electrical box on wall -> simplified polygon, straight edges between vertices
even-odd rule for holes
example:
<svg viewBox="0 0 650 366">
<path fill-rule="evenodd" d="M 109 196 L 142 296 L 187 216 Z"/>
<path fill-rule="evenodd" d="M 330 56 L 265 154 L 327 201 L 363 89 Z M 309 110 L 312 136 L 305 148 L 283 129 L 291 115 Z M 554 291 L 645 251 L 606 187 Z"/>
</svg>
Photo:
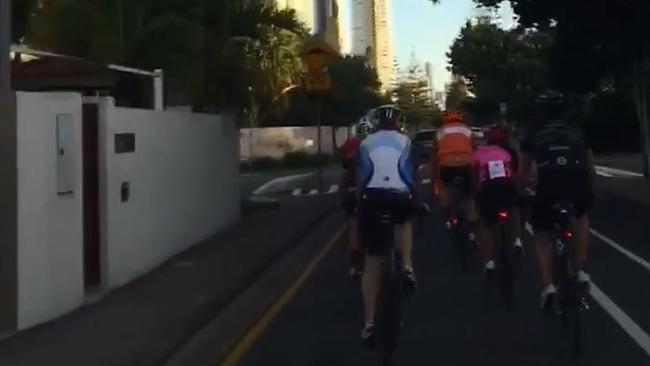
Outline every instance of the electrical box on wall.
<svg viewBox="0 0 650 366">
<path fill-rule="evenodd" d="M 58 114 L 56 117 L 56 145 L 57 149 L 56 153 L 57 161 L 57 195 L 67 195 L 74 194 L 75 188 L 75 155 L 76 153 L 74 145 L 74 116 L 71 114 Z"/>
</svg>

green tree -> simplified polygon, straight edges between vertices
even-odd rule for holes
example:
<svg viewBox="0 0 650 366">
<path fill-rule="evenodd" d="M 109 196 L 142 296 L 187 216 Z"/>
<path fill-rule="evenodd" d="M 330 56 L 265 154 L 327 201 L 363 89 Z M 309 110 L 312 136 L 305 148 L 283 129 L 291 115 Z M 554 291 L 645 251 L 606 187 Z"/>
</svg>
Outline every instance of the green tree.
<svg viewBox="0 0 650 366">
<path fill-rule="evenodd" d="M 452 73 L 463 77 L 467 82 L 467 86 L 473 97 L 466 107 L 477 120 L 490 121 L 497 117 L 499 110 L 499 104 L 505 102 L 510 106 L 511 116 L 518 120 L 528 120 L 530 115 L 530 103 L 539 92 L 549 88 L 548 73 L 549 58 L 548 53 L 552 39 L 548 34 L 534 30 L 521 29 L 505 30 L 492 23 L 490 19 L 481 18 L 464 26 L 448 54 Z"/>
<path fill-rule="evenodd" d="M 589 94 L 602 92 L 606 79 L 615 78 L 619 80 L 618 86 L 631 97 L 635 104 L 644 148 L 644 167 L 646 176 L 650 178 L 650 117 L 648 113 L 650 95 L 647 91 L 650 83 L 650 71 L 647 67 L 650 56 L 650 25 L 647 20 L 650 16 L 650 2 L 643 0 L 630 0 L 622 3 L 618 0 L 588 0 L 565 1 L 531 0 L 510 0 L 514 10 L 519 15 L 522 26 L 552 31 L 555 38 L 551 67 L 557 82 L 564 90 Z M 476 0 L 481 4 L 489 6 L 497 6 L 498 0 Z"/>
<path fill-rule="evenodd" d="M 447 86 L 446 91 L 446 103 L 445 108 L 455 110 L 461 110 L 462 108 L 469 98 L 466 82 L 460 77 L 454 76 L 452 82 Z"/>
<path fill-rule="evenodd" d="M 423 70 L 414 53 L 413 53 L 408 66 L 405 71 L 401 73 L 397 84 L 392 93 L 394 99 L 399 107 L 403 110 L 407 123 L 417 130 L 422 124 L 430 126 L 437 122 L 440 112 L 432 97 L 431 92 L 427 78 Z"/>
<path fill-rule="evenodd" d="M 179 103 L 188 103 L 201 110 L 213 110 L 225 105 L 242 106 L 249 100 L 248 87 L 253 86 L 257 98 L 261 103 L 270 101 L 278 94 L 283 86 L 290 83 L 298 64 L 297 45 L 306 34 L 304 26 L 297 20 L 294 11 L 279 11 L 264 2 L 237 0 L 220 1 L 200 0 L 98 0 L 94 1 L 76 0 L 45 1 L 34 12 L 25 41 L 36 48 L 87 58 L 101 62 L 118 63 L 145 69 L 163 68 L 172 93 Z"/>
</svg>

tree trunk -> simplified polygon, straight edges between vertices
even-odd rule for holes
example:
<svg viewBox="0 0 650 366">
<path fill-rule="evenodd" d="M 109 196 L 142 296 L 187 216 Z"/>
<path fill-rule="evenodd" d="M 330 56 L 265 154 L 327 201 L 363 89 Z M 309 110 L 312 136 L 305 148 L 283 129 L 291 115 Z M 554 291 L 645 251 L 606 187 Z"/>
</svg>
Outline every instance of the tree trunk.
<svg viewBox="0 0 650 366">
<path fill-rule="evenodd" d="M 650 124 L 648 118 L 648 102 L 647 83 L 645 75 L 642 70 L 641 64 L 636 63 L 634 67 L 634 98 L 640 127 L 641 149 L 643 165 L 643 173 L 646 179 L 650 178 Z"/>
</svg>

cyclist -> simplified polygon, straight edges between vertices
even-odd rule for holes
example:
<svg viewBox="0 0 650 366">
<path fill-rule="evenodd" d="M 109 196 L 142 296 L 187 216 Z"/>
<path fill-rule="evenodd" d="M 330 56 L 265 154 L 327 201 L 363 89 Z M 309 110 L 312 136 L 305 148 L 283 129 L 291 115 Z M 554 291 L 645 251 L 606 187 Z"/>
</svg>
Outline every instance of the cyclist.
<svg viewBox="0 0 650 366">
<path fill-rule="evenodd" d="M 553 256 L 551 238 L 554 216 L 553 205 L 559 201 L 571 202 L 574 206 L 575 258 L 578 271 L 577 279 L 585 288 L 589 282 L 589 277 L 583 270 L 586 263 L 588 246 L 589 224 L 587 213 L 593 200 L 594 169 L 592 156 L 585 143 L 581 132 L 570 126 L 565 116 L 564 105 L 564 97 L 560 92 L 551 91 L 541 94 L 536 100 L 539 126 L 531 130 L 521 142 L 522 160 L 522 173 L 524 177 L 537 176 L 537 190 L 533 205 L 532 222 L 534 230 L 534 240 L 539 263 L 543 288 L 540 298 L 542 311 L 548 309 L 552 303 L 556 292 L 553 279 Z"/>
<path fill-rule="evenodd" d="M 343 169 L 340 180 L 341 204 L 349 224 L 348 237 L 348 248 L 350 259 L 350 266 L 349 273 L 351 277 L 356 278 L 360 276 L 363 266 L 363 257 L 359 241 L 358 222 L 356 213 L 357 207 L 357 182 L 356 163 L 359 157 L 359 153 L 361 141 L 366 138 L 373 128 L 367 115 L 361 119 L 355 127 L 355 135 L 347 139 L 341 147 L 340 152 Z"/>
<path fill-rule="evenodd" d="M 440 202 L 446 222 L 447 229 L 451 229 L 450 216 L 450 200 L 448 190 L 451 183 L 458 177 L 463 179 L 462 193 L 467 203 L 467 216 L 470 227 L 469 239 L 474 243 L 475 239 L 473 228 L 477 220 L 475 210 L 475 204 L 472 192 L 474 175 L 473 164 L 474 163 L 472 133 L 471 129 L 467 126 L 461 113 L 449 110 L 442 114 L 442 125 L 437 134 L 437 142 L 432 161 L 432 171 Z"/>
<path fill-rule="evenodd" d="M 386 238 L 378 235 L 377 228 L 381 221 L 380 213 L 387 211 L 393 214 L 396 245 L 401 254 L 404 290 L 407 294 L 416 291 L 417 285 L 411 257 L 413 236 L 410 218 L 413 213 L 415 189 L 415 168 L 411 151 L 411 140 L 399 131 L 402 112 L 392 104 L 378 107 L 373 113 L 378 131 L 368 136 L 361 144 L 358 172 L 358 179 L 360 191 L 359 214 L 359 221 L 362 243 L 366 249 L 365 268 L 362 277 L 362 289 L 364 304 L 364 325 L 361 335 L 365 345 L 369 346 L 373 345 L 375 333 L 374 316 L 380 288 L 381 268 L 381 258 L 385 253 Z"/>
<path fill-rule="evenodd" d="M 480 216 L 479 235 L 479 245 L 482 250 L 485 261 L 484 269 L 487 277 L 491 278 L 496 268 L 493 255 L 493 250 L 496 239 L 495 229 L 497 222 L 497 216 L 502 209 L 513 216 L 511 222 L 516 222 L 516 217 L 514 213 L 516 205 L 515 165 L 513 155 L 501 145 L 507 145 L 507 136 L 504 130 L 497 126 L 491 126 L 483 133 L 487 144 L 478 146 L 474 154 L 478 193 L 477 197 Z"/>
<path fill-rule="evenodd" d="M 486 127 L 484 131 L 484 136 L 488 144 L 492 144 L 500 147 L 510 154 L 512 161 L 512 169 L 515 180 L 518 197 L 522 184 L 519 178 L 519 155 L 518 151 L 513 145 L 513 141 L 510 137 L 506 128 L 496 123 Z M 521 217 L 518 203 L 512 210 L 513 218 L 513 227 L 515 239 L 514 244 L 516 251 L 515 253 L 519 256 L 523 256 L 523 242 L 521 238 Z"/>
</svg>

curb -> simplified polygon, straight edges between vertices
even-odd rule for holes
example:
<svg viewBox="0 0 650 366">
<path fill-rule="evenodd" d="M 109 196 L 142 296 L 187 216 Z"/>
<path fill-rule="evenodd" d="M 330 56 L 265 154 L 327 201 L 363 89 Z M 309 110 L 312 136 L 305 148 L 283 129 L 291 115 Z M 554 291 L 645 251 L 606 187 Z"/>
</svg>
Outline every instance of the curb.
<svg viewBox="0 0 650 366">
<path fill-rule="evenodd" d="M 185 342 L 177 349 L 164 358 L 163 366 L 210 365 L 212 366 L 224 358 L 240 338 L 276 298 L 276 293 L 282 293 L 286 288 L 285 284 L 291 282 L 296 276 L 291 266 L 300 262 L 306 257 L 310 257 L 322 244 L 321 236 L 324 230 L 343 221 L 336 216 L 338 205 L 333 205 L 296 233 L 288 240 L 289 244 L 268 259 L 258 270 L 251 274 L 245 284 L 232 295 L 229 301 L 219 306 L 212 317 L 206 321 L 202 327 L 191 334 Z M 216 344 L 208 342 L 215 339 L 219 340 Z M 279 289 L 277 284 L 282 284 Z M 297 266 L 298 270 L 303 269 Z"/>
</svg>

